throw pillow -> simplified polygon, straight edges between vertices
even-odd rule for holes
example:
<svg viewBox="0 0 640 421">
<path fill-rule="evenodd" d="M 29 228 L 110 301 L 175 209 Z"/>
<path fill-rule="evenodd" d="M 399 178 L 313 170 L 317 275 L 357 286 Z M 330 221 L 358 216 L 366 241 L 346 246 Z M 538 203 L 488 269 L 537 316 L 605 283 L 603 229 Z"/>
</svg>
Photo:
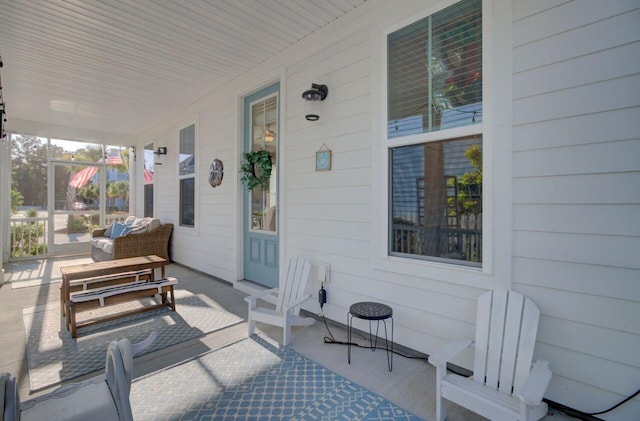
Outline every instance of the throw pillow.
<svg viewBox="0 0 640 421">
<path fill-rule="evenodd" d="M 103 235 L 104 237 L 108 237 L 110 238 L 113 228 L 113 224 L 109 225 Z"/>
<path fill-rule="evenodd" d="M 125 226 L 121 232 L 120 233 L 119 237 L 123 237 L 127 235 L 131 232 L 132 228 L 131 226 Z"/>
<path fill-rule="evenodd" d="M 110 237 L 112 239 L 116 238 L 121 235 L 122 232 L 127 225 L 118 222 L 114 222 L 113 225 L 112 231 Z"/>
<path fill-rule="evenodd" d="M 133 224 L 133 223 L 137 218 L 135 216 L 131 215 L 127 217 L 124 222 L 125 225 L 129 225 Z"/>
</svg>

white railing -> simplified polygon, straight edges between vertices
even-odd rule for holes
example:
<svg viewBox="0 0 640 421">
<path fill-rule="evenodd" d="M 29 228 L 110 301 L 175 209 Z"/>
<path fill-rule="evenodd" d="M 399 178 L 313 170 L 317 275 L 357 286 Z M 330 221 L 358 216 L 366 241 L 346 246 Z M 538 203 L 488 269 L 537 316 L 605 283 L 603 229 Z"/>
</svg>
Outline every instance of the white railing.
<svg viewBox="0 0 640 421">
<path fill-rule="evenodd" d="M 48 217 L 24 217 L 22 218 L 12 218 L 10 221 L 10 235 L 9 248 L 10 258 L 15 260 L 40 258 L 47 255 L 49 250 L 48 237 Z"/>
<path fill-rule="evenodd" d="M 482 230 L 477 228 L 437 227 L 428 227 L 412 224 L 394 223 L 392 227 L 392 234 L 391 251 L 404 254 L 420 255 L 449 258 L 474 262 L 482 262 Z"/>
<path fill-rule="evenodd" d="M 9 237 L 9 259 L 13 261 L 35 259 L 47 257 L 52 253 L 52 248 L 48 240 L 49 220 L 47 216 L 35 217 L 31 217 L 17 216 L 10 219 Z M 105 225 L 107 226 L 116 221 L 123 222 L 130 214 L 110 214 L 105 216 Z M 67 226 L 65 221 L 63 228 Z M 56 230 L 62 227 L 55 227 Z M 65 234 L 55 234 L 56 236 Z"/>
</svg>

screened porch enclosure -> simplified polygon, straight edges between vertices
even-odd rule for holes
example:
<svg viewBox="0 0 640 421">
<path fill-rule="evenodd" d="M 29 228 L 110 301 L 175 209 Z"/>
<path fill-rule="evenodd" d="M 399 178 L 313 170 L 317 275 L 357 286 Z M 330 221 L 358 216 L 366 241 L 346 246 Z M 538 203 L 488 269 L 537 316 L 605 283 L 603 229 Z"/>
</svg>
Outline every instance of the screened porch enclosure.
<svg viewBox="0 0 640 421">
<path fill-rule="evenodd" d="M 11 138 L 11 216 L 9 224 L 9 237 L 8 252 L 10 260 L 30 259 L 50 256 L 84 254 L 89 252 L 91 233 L 94 229 L 107 223 L 126 218 L 129 213 L 129 150 L 123 147 L 13 134 Z"/>
</svg>

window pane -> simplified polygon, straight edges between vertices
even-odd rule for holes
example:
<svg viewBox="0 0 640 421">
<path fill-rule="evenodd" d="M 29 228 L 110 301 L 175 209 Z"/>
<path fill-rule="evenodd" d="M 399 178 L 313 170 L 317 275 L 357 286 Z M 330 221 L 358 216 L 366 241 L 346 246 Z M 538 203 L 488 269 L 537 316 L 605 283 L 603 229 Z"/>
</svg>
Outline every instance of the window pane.
<svg viewBox="0 0 640 421">
<path fill-rule="evenodd" d="M 180 179 L 180 225 L 182 226 L 195 227 L 194 217 L 195 201 L 194 178 Z"/>
<path fill-rule="evenodd" d="M 388 35 L 388 137 L 391 138 L 440 130 L 479 123 L 482 118 L 482 0 L 464 0 L 435 14 Z"/>
<path fill-rule="evenodd" d="M 154 154 L 154 146 L 152 142 L 144 147 L 144 167 L 143 171 L 144 189 L 144 217 L 153 217 L 153 199 L 154 177 L 155 164 L 154 163 L 155 159 Z"/>
<path fill-rule="evenodd" d="M 271 176 L 268 185 L 263 188 L 257 187 L 250 191 L 251 205 L 251 229 L 276 233 L 277 175 L 277 134 L 278 130 L 277 121 L 277 96 L 271 96 L 263 101 L 257 102 L 251 106 L 251 147 L 252 151 L 261 150 L 267 150 L 271 156 L 272 166 Z"/>
<path fill-rule="evenodd" d="M 181 176 L 195 173 L 195 125 L 192 125 L 180 130 L 179 153 L 179 175 Z"/>
<path fill-rule="evenodd" d="M 390 234 L 389 253 L 395 255 L 422 256 L 431 260 L 454 259 L 469 262 L 470 265 L 479 266 L 482 260 L 482 138 L 476 137 L 425 143 L 394 148 L 390 152 L 390 197 Z"/>
</svg>

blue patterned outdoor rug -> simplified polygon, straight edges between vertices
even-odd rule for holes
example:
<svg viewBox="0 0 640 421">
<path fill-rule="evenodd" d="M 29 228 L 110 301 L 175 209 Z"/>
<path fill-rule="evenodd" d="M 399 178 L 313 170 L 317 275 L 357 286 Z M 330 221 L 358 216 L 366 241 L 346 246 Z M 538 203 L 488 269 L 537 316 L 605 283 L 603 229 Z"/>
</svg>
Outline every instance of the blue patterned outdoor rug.
<svg viewBox="0 0 640 421">
<path fill-rule="evenodd" d="M 277 349 L 257 336 L 249 338 L 135 380 L 132 386 L 131 399 L 133 414 L 135 420 L 268 420 L 272 421 L 285 420 L 419 420 L 421 419 L 376 394 L 336 374 L 286 347 Z"/>
<path fill-rule="evenodd" d="M 107 345 L 113 340 L 127 338 L 135 343 L 147 338 L 152 331 L 157 331 L 158 337 L 143 353 L 148 353 L 210 333 L 243 321 L 243 319 L 227 311 L 207 297 L 193 294 L 184 290 L 176 289 L 176 312 L 163 308 L 79 329 L 78 339 L 73 339 L 66 327 L 57 305 L 46 307 L 33 307 L 22 309 L 27 338 L 27 354 L 31 391 L 36 391 L 91 372 L 104 369 Z M 119 310 L 134 308 L 151 303 L 148 299 L 78 313 L 78 321 L 103 314 L 112 314 Z"/>
</svg>

